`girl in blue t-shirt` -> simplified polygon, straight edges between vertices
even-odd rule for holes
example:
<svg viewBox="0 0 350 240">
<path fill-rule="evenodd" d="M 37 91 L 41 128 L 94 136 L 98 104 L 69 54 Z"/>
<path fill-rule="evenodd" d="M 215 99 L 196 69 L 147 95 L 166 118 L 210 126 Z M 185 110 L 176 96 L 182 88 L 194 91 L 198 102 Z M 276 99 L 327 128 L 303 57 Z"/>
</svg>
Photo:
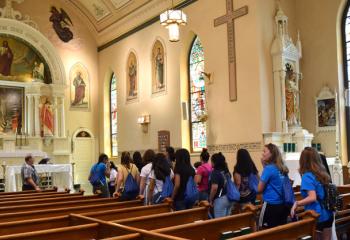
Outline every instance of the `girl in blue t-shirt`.
<svg viewBox="0 0 350 240">
<path fill-rule="evenodd" d="M 332 233 L 331 229 L 332 227 L 334 217 L 333 216 L 333 212 L 326 209 L 322 204 L 322 202 L 325 196 L 324 185 L 330 183 L 330 177 L 321 163 L 320 155 L 318 153 L 315 149 L 310 147 L 306 147 L 301 154 L 299 162 L 300 166 L 299 171 L 302 176 L 301 187 L 301 194 L 304 200 L 296 201 L 292 208 L 291 213 L 292 217 L 295 213 L 295 209 L 299 206 L 304 206 L 305 210 L 313 210 L 320 215 L 318 219 L 317 226 L 318 239 L 329 240 L 331 239 Z"/>
<path fill-rule="evenodd" d="M 263 194 L 263 199 L 264 203 L 261 212 L 259 220 L 259 228 L 271 228 L 280 225 L 286 224 L 287 220 L 290 210 L 284 203 L 282 189 L 283 178 L 288 177 L 288 168 L 284 165 L 281 154 L 277 146 L 272 143 L 265 145 L 262 156 L 261 161 L 264 168 L 263 169 L 260 181 L 258 187 L 258 192 Z"/>
</svg>

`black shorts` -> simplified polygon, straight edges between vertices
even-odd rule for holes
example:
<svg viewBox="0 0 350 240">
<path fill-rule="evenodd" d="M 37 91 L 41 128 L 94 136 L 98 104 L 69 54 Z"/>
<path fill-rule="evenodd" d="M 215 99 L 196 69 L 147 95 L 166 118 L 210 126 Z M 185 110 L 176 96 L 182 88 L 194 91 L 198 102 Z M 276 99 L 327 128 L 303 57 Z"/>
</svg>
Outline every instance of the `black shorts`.
<svg viewBox="0 0 350 240">
<path fill-rule="evenodd" d="M 265 229 L 274 227 L 285 224 L 287 223 L 287 219 L 289 215 L 291 209 L 284 204 L 272 204 L 264 203 L 260 214 L 259 223 L 259 228 Z"/>
<path fill-rule="evenodd" d="M 334 219 L 332 215 L 332 217 L 330 219 L 323 222 L 321 222 L 317 223 L 316 228 L 317 231 L 322 231 L 326 228 L 331 228 L 333 224 Z"/>
</svg>

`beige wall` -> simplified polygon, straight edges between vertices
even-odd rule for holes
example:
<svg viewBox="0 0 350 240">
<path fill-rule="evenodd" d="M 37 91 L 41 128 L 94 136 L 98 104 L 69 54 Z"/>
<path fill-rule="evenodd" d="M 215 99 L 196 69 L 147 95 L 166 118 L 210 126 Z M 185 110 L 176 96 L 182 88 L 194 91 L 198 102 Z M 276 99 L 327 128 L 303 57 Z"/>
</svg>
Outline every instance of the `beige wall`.
<svg viewBox="0 0 350 240">
<path fill-rule="evenodd" d="M 177 43 L 169 43 L 166 28 L 156 23 L 134 34 L 99 53 L 99 79 L 104 79 L 104 89 L 99 89 L 102 96 L 100 104 L 100 114 L 104 116 L 104 120 L 101 124 L 100 135 L 104 140 L 100 147 L 101 151 L 110 151 L 109 132 L 109 114 L 108 91 L 111 71 L 115 72 L 118 80 L 119 138 L 119 151 L 145 149 L 149 148 L 158 149 L 157 130 L 169 130 L 171 134 L 171 145 L 177 148 L 182 147 L 189 148 L 188 122 L 182 120 L 181 102 L 188 100 L 187 86 L 188 82 L 187 60 L 191 42 L 195 34 L 199 36 L 203 45 L 205 53 L 205 71 L 212 74 L 213 84 L 207 84 L 207 100 L 209 117 L 208 124 L 208 144 L 214 146 L 222 144 L 229 144 L 261 142 L 262 120 L 260 81 L 260 72 L 255 70 L 260 68 L 260 54 L 259 45 L 256 40 L 261 37 L 261 32 L 257 30 L 257 6 L 255 0 L 248 0 L 235 1 L 235 8 L 239 8 L 245 4 L 249 5 L 249 14 L 236 21 L 236 46 L 237 70 L 238 102 L 229 102 L 228 87 L 227 25 L 214 28 L 213 23 L 214 19 L 225 14 L 226 10 L 225 1 L 200 0 L 184 9 L 189 19 L 188 25 L 181 28 L 181 41 Z M 167 59 L 167 94 L 155 97 L 151 95 L 151 65 L 150 58 L 152 45 L 156 37 L 164 39 Z M 139 102 L 126 104 L 126 59 L 131 48 L 136 51 L 139 63 L 139 78 L 140 88 Z M 140 126 L 136 123 L 137 117 L 144 113 L 148 113 L 152 116 L 148 134 L 142 133 Z M 232 167 L 235 151 L 227 150 L 227 157 Z M 261 153 L 259 148 L 256 158 Z M 272 114 L 268 113 L 270 119 Z"/>
<path fill-rule="evenodd" d="M 315 134 L 315 142 L 320 142 L 323 150 L 327 156 L 335 156 L 335 132 L 323 133 L 315 133 L 316 119 L 315 97 L 321 92 L 322 87 L 326 85 L 332 89 L 338 91 L 338 73 L 337 50 L 337 38 L 336 31 L 338 26 L 337 21 L 341 0 L 321 0 L 310 0 L 306 1 L 300 0 L 296 0 L 296 20 L 298 28 L 300 31 L 303 48 L 303 57 L 301 61 L 301 70 L 303 74 L 303 79 L 301 82 L 301 89 L 302 93 L 300 98 L 301 102 L 301 120 L 304 127 Z"/>
<path fill-rule="evenodd" d="M 85 23 L 70 7 L 64 0 L 59 1 L 49 0 L 45 1 L 39 0 L 29 0 L 20 4 L 14 3 L 13 7 L 24 15 L 28 15 L 38 24 L 40 32 L 49 39 L 57 51 L 63 63 L 67 80 L 65 93 L 66 95 L 65 101 L 66 113 L 66 127 L 68 135 L 71 137 L 74 131 L 75 131 L 80 127 L 87 128 L 98 138 L 98 114 L 97 110 L 99 81 L 98 83 L 98 59 L 96 42 L 94 37 L 89 31 Z M 90 94 L 91 106 L 90 111 L 73 111 L 69 109 L 70 100 L 69 81 L 69 73 L 71 66 L 77 62 L 82 63 L 88 70 L 91 87 L 91 96 Z M 52 27 L 52 24 L 49 20 L 51 6 L 56 6 L 58 10 L 62 7 L 69 15 L 74 25 L 72 28 L 74 35 L 74 39 L 67 43 L 63 43 L 57 36 Z M 50 151 L 50 147 L 44 150 Z"/>
</svg>

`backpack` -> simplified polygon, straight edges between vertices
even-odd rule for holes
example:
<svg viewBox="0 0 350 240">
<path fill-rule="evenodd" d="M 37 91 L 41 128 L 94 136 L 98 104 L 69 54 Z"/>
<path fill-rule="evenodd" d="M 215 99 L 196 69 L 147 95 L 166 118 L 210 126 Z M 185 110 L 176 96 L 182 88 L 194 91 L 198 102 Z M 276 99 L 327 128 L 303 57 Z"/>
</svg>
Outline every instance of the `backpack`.
<svg viewBox="0 0 350 240">
<path fill-rule="evenodd" d="M 197 188 L 196 184 L 194 181 L 194 180 L 193 176 L 190 176 L 187 181 L 185 190 L 184 195 L 184 200 L 187 205 L 192 205 L 197 201 L 199 200 L 199 192 Z"/>
<path fill-rule="evenodd" d="M 165 198 L 170 197 L 173 191 L 173 189 L 174 187 L 169 174 L 169 176 L 166 177 L 164 183 L 163 182 L 163 187 L 161 193 L 159 190 L 158 192 L 153 198 L 153 203 L 157 204 L 162 202 Z"/>
<path fill-rule="evenodd" d="M 99 163 L 95 163 L 91 169 L 90 173 L 89 182 L 92 184 L 90 185 L 96 186 L 100 184 L 101 184 L 97 170 L 97 167 Z"/>
<path fill-rule="evenodd" d="M 343 207 L 342 197 L 340 196 L 339 195 L 336 185 L 330 183 L 324 185 L 324 198 L 322 201 L 318 200 L 320 201 L 322 206 L 327 210 L 332 211 L 341 210 Z"/>
<path fill-rule="evenodd" d="M 224 178 L 226 187 L 226 195 L 229 201 L 232 202 L 236 202 L 240 200 L 240 194 L 236 187 L 231 179 L 230 175 L 228 174 L 222 174 Z"/>
<path fill-rule="evenodd" d="M 132 173 L 131 175 L 133 165 L 130 170 L 130 173 L 127 169 L 128 173 L 128 174 L 125 181 L 124 185 L 124 189 L 122 195 L 124 198 L 129 199 L 135 199 L 139 192 L 139 187 L 136 181 L 132 175 Z"/>
<path fill-rule="evenodd" d="M 249 183 L 249 188 L 250 190 L 255 192 L 256 194 L 258 191 L 258 186 L 259 180 L 257 175 L 252 173 L 251 173 L 248 178 L 249 180 L 248 179 Z"/>
<path fill-rule="evenodd" d="M 275 191 L 279 195 L 280 195 L 282 199 L 284 204 L 288 207 L 292 207 L 295 201 L 295 198 L 293 189 L 291 183 L 287 174 L 285 174 L 284 176 L 283 174 L 282 187 L 282 193 L 277 190 L 273 185 L 270 185 Z"/>
</svg>

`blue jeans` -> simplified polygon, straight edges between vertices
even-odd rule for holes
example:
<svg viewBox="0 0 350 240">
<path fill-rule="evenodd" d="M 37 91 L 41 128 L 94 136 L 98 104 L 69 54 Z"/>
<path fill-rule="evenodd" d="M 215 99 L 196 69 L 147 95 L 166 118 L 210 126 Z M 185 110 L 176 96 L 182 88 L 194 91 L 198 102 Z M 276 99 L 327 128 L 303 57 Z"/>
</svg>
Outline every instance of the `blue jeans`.
<svg viewBox="0 0 350 240">
<path fill-rule="evenodd" d="M 218 198 L 214 200 L 214 218 L 224 217 L 227 216 L 231 215 L 232 207 L 233 207 L 233 203 L 229 201 L 226 195 L 223 196 Z"/>
<path fill-rule="evenodd" d="M 208 201 L 208 192 L 206 191 L 200 191 L 199 194 L 199 201 Z"/>
</svg>

